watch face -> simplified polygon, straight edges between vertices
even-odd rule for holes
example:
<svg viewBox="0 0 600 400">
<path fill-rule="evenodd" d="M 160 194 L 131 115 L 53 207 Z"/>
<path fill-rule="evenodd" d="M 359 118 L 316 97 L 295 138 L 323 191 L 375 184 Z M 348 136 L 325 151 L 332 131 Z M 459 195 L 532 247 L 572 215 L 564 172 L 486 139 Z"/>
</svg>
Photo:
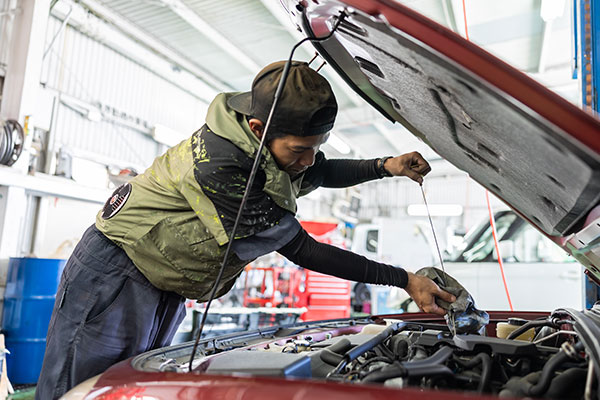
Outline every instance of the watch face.
<svg viewBox="0 0 600 400">
<path fill-rule="evenodd" d="M 393 176 L 390 172 L 385 169 L 384 165 L 386 161 L 387 160 L 393 156 L 387 156 L 382 158 L 378 159 L 377 164 L 377 172 L 380 178 L 387 177 L 391 177 Z"/>
</svg>

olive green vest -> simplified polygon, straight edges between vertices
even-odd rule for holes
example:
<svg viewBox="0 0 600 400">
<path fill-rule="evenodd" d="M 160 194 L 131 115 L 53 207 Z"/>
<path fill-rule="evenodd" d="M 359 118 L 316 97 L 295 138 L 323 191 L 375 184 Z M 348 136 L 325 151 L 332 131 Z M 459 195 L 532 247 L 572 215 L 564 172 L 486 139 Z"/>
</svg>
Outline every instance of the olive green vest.
<svg viewBox="0 0 600 400">
<path fill-rule="evenodd" d="M 259 139 L 251 132 L 245 117 L 228 108 L 225 100 L 236 93 L 218 94 L 209 107 L 206 122 L 209 129 L 199 135 L 194 135 L 155 159 L 151 167 L 131 181 L 132 191 L 124 206 L 114 217 L 104 220 L 99 212 L 96 218 L 96 227 L 124 250 L 137 267 L 153 285 L 162 290 L 172 291 L 191 299 L 207 300 L 209 294 L 221 264 L 228 238 L 213 204 L 200 188 L 194 176 L 195 162 L 211 162 L 203 148 L 202 135 L 216 134 L 232 142 L 253 159 L 259 146 Z M 296 210 L 296 199 L 300 192 L 301 179 L 297 179 L 292 183 L 288 174 L 279 169 L 270 152 L 265 147 L 261 167 L 266 175 L 266 182 L 263 189 L 279 206 L 295 214 Z M 241 260 L 232 252 L 216 296 L 224 295 L 232 286 L 247 262 Z"/>
</svg>

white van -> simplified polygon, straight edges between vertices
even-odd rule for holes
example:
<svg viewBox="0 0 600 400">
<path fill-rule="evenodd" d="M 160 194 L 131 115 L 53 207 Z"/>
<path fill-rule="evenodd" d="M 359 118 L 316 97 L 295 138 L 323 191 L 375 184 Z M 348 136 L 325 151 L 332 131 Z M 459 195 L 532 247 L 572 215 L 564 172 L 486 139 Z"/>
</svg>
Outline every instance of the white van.
<svg viewBox="0 0 600 400">
<path fill-rule="evenodd" d="M 495 221 L 503 263 L 508 291 L 514 308 L 519 310 L 548 311 L 560 307 L 585 308 L 585 280 L 582 265 L 512 211 L 500 211 L 495 214 Z M 471 293 L 479 308 L 490 310 L 506 310 L 510 309 L 497 257 L 489 219 L 485 219 L 465 235 L 463 242 L 453 253 L 444 255 L 444 265 L 447 272 L 458 280 Z M 376 314 L 401 311 L 415 311 L 416 309 L 404 291 L 387 287 L 363 286 L 355 285 L 355 303 L 371 301 L 371 309 L 364 310 Z M 386 236 L 390 231 L 376 223 L 356 227 L 352 250 L 386 263 L 380 255 L 395 251 L 406 251 L 397 245 L 393 246 L 386 245 Z M 412 243 L 411 247 L 419 257 L 408 264 L 400 262 L 391 262 L 395 265 L 407 266 L 409 270 L 414 270 L 414 263 L 420 263 L 421 267 L 434 265 L 439 267 L 439 261 L 427 241 L 428 235 L 423 231 L 421 236 Z M 406 230 L 413 232 L 414 226 L 398 226 L 397 231 Z M 387 259 L 400 260 L 402 256 L 398 255 Z M 428 257 L 422 254 L 424 249 L 429 251 Z M 390 237 L 388 241 L 399 238 Z"/>
</svg>

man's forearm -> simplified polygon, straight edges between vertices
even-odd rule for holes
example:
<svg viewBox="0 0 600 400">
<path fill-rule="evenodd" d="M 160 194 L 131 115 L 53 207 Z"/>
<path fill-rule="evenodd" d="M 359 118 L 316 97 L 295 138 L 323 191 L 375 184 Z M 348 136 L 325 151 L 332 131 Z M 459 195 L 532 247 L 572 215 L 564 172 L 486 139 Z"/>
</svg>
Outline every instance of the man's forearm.
<svg viewBox="0 0 600 400">
<path fill-rule="evenodd" d="M 372 180 L 381 178 L 377 168 L 377 159 L 362 160 L 334 159 L 332 160 L 326 160 L 321 167 L 324 178 L 322 186 L 332 188 L 339 188 L 352 186 Z"/>
<path fill-rule="evenodd" d="M 404 269 L 373 261 L 367 258 L 333 246 L 317 242 L 306 231 L 301 230 L 288 244 L 281 248 L 278 252 L 293 262 L 305 268 L 315 271 L 354 281 L 395 286 L 403 288 L 407 286 L 408 276 Z"/>
</svg>

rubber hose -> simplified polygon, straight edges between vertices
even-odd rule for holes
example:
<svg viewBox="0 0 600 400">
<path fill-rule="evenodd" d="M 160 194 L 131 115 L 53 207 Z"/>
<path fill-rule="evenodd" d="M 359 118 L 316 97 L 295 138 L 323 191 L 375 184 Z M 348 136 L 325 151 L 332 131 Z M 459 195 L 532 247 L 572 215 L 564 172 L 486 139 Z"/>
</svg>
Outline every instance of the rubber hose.
<svg viewBox="0 0 600 400">
<path fill-rule="evenodd" d="M 467 361 L 465 361 L 455 358 L 455 361 L 465 368 L 471 368 L 476 366 L 482 363 L 482 371 L 480 380 L 477 391 L 480 393 L 483 393 L 487 386 L 490 380 L 491 376 L 491 371 L 492 361 L 490 357 L 487 353 L 479 353 L 478 355 Z"/>
<path fill-rule="evenodd" d="M 10 129 L 8 125 L 8 121 L 6 121 L 2 127 L 2 131 L 0 139 L 0 145 L 1 143 L 0 152 L 0 164 L 5 165 L 8 160 L 7 160 L 9 152 L 11 149 L 11 140 Z"/>
<path fill-rule="evenodd" d="M 393 359 L 395 358 L 395 354 L 383 344 L 380 345 L 373 350 L 375 350 L 379 349 L 381 351 L 382 355 L 387 357 L 391 359 Z"/>
<path fill-rule="evenodd" d="M 377 371 L 368 374 L 363 380 L 365 382 L 381 382 L 393 378 L 411 376 L 451 375 L 452 371 L 447 367 L 443 363 L 453 354 L 453 350 L 449 347 L 442 347 L 432 355 L 426 359 L 410 362 L 403 362 L 405 363 L 396 362 Z"/>
<path fill-rule="evenodd" d="M 363 364 L 359 367 L 364 368 L 365 368 L 369 365 L 375 362 L 384 362 L 388 364 L 390 364 L 394 362 L 394 360 L 384 356 L 377 356 L 379 357 L 374 357 L 369 359 Z"/>
<path fill-rule="evenodd" d="M 544 395 L 547 398 L 559 399 L 564 398 L 580 399 L 584 397 L 585 386 L 587 374 L 587 368 L 571 368 L 564 371 L 553 379 L 548 389 Z"/>
<path fill-rule="evenodd" d="M 2 164 L 7 165 L 8 165 L 13 149 L 14 141 L 11 127 L 12 125 L 10 121 L 6 121 L 4 127 L 6 142 L 6 147 L 5 152 L 2 158 Z"/>
<path fill-rule="evenodd" d="M 382 343 L 389 337 L 399 332 L 405 328 L 407 324 L 404 322 L 399 322 L 391 325 L 386 328 L 381 332 L 375 336 L 371 339 L 356 347 L 346 352 L 345 357 L 347 362 L 350 362 Z"/>
<path fill-rule="evenodd" d="M 426 372 L 434 366 L 441 365 L 453 355 L 453 349 L 448 346 L 444 346 L 434 353 L 434 354 L 427 358 L 420 360 L 402 363 L 407 370 L 409 376 L 421 376 L 430 375 Z"/>
<path fill-rule="evenodd" d="M 6 121 L 5 128 L 6 133 L 7 137 L 7 151 L 5 155 L 5 159 L 3 161 L 4 164 L 8 165 L 13 149 L 14 144 L 13 131 L 14 130 L 10 128 L 15 128 L 11 122 L 12 121 Z"/>
<path fill-rule="evenodd" d="M 387 327 L 381 332 L 365 342 L 347 351 L 344 355 L 344 357 L 336 367 L 332 371 L 327 374 L 326 379 L 328 379 L 337 374 L 346 367 L 346 365 L 365 353 L 371 350 L 383 342 L 389 337 L 403 330 L 407 326 L 407 322 L 397 322 Z"/>
<path fill-rule="evenodd" d="M 452 371 L 444 365 L 434 365 L 422 370 L 417 374 L 410 373 L 401 363 L 396 362 L 390 366 L 381 370 L 373 372 L 364 378 L 361 382 L 383 382 L 389 379 L 412 376 L 417 376 L 421 377 L 428 376 L 452 375 Z"/>
<path fill-rule="evenodd" d="M 6 153 L 6 159 L 4 160 L 4 164 L 8 165 L 10 161 L 10 157 L 12 154 L 14 143 L 14 139 L 12 133 L 12 129 L 13 125 L 10 121 L 6 121 L 6 125 L 4 125 L 4 129 L 6 130 L 6 137 L 8 140 L 8 145 Z"/>
<path fill-rule="evenodd" d="M 6 137 L 6 130 L 3 128 L 0 133 L 0 164 L 4 164 L 3 160 L 7 151 L 8 145 L 8 140 Z"/>
<path fill-rule="evenodd" d="M 486 389 L 488 385 L 491 378 L 492 366 L 492 361 L 489 355 L 485 353 L 480 353 L 479 356 L 481 356 L 482 370 L 481 378 L 480 382 L 478 386 L 478 392 L 483 393 Z"/>
<path fill-rule="evenodd" d="M 326 363 L 330 365 L 335 367 L 336 366 L 343 360 L 343 355 L 335 353 L 328 349 L 323 349 L 320 353 L 319 355 L 321 360 Z"/>
<path fill-rule="evenodd" d="M 546 392 L 550 385 L 555 372 L 559 366 L 569 359 L 569 357 L 562 349 L 560 352 L 551 357 L 549 361 L 544 365 L 541 376 L 539 380 L 536 384 L 529 387 L 526 392 L 529 395 L 534 396 L 538 396 Z M 583 344 L 579 341 L 574 347 L 577 352 L 583 350 Z"/>
<path fill-rule="evenodd" d="M 524 332 L 525 332 L 530 329 L 533 328 L 544 326 L 555 326 L 555 325 L 552 321 L 545 319 L 543 320 L 538 320 L 530 321 L 516 329 L 508 335 L 506 339 L 512 340 L 513 339 L 517 337 Z"/>
<path fill-rule="evenodd" d="M 409 374 L 400 362 L 394 362 L 393 364 L 380 370 L 369 373 L 361 382 L 383 382 L 388 379 L 396 378 L 401 377 L 405 377 Z"/>
<path fill-rule="evenodd" d="M 321 360 L 326 363 L 333 366 L 337 366 L 341 362 L 343 358 L 343 354 L 347 351 L 352 347 L 351 343 L 348 339 L 344 338 L 330 346 L 322 350 L 319 355 Z"/>
</svg>

